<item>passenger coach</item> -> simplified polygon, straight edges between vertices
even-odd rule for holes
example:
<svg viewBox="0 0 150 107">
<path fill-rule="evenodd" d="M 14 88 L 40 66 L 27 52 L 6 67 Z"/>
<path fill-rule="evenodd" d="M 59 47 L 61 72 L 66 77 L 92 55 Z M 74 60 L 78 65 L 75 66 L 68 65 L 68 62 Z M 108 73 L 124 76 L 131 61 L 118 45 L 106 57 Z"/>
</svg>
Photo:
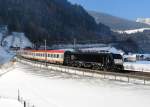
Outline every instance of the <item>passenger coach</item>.
<svg viewBox="0 0 150 107">
<path fill-rule="evenodd" d="M 28 59 L 36 60 L 41 61 L 45 61 L 51 63 L 63 64 L 64 60 L 64 52 L 66 51 L 62 50 L 23 50 L 19 52 L 20 56 L 21 56 Z"/>
</svg>

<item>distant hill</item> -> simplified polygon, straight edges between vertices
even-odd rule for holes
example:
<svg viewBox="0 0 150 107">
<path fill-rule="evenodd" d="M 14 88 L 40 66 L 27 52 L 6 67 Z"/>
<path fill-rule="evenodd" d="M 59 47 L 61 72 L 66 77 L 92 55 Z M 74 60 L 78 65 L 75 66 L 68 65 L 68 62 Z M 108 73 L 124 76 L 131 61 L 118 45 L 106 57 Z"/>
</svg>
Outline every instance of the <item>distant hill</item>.
<svg viewBox="0 0 150 107">
<path fill-rule="evenodd" d="M 112 39 L 110 28 L 101 23 L 97 24 L 92 16 L 89 15 L 84 9 L 84 8 L 79 5 L 73 5 L 69 2 L 66 0 L 0 0 L 0 24 L 8 25 L 8 26 L 11 31 L 24 32 L 30 40 L 34 43 L 39 45 L 43 43 L 45 39 L 47 40 L 48 44 L 52 44 L 58 42 L 58 43 L 63 42 L 67 43 L 69 42 L 73 42 L 73 39 L 76 38 L 76 40 L 80 41 L 93 40 L 97 40 L 101 42 L 106 41 L 104 42 L 111 41 Z"/>
<path fill-rule="evenodd" d="M 88 11 L 89 14 L 94 17 L 97 23 L 102 23 L 110 27 L 111 29 L 116 30 L 129 30 L 143 28 L 150 28 L 150 25 L 149 25 L 142 23 L 137 22 L 125 19 L 114 16 L 104 13 L 92 11 Z"/>
</svg>

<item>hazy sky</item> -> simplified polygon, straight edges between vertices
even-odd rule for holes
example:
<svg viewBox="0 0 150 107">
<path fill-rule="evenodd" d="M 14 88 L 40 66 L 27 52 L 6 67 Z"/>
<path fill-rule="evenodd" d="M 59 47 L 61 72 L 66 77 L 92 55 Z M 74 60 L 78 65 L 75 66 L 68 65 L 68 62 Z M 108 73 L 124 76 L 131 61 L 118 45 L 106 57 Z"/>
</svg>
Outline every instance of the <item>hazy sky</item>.
<svg viewBox="0 0 150 107">
<path fill-rule="evenodd" d="M 99 11 L 99 12 L 103 12 L 108 13 L 115 16 L 119 16 L 120 17 L 129 19 L 134 20 L 138 17 L 150 17 L 150 0 L 67 0 L 70 1 L 73 3 L 76 3 L 82 5 L 85 9 Z"/>
</svg>

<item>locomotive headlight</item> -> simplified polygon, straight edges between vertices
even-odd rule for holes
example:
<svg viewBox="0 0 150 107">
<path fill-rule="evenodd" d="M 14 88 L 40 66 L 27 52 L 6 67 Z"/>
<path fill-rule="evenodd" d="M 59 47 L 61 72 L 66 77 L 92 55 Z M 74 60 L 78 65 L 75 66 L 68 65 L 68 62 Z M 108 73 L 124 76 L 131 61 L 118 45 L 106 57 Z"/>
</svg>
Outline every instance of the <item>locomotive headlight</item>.
<svg viewBox="0 0 150 107">
<path fill-rule="evenodd" d="M 121 59 L 114 59 L 114 63 L 117 64 L 123 64 L 123 60 Z"/>
</svg>

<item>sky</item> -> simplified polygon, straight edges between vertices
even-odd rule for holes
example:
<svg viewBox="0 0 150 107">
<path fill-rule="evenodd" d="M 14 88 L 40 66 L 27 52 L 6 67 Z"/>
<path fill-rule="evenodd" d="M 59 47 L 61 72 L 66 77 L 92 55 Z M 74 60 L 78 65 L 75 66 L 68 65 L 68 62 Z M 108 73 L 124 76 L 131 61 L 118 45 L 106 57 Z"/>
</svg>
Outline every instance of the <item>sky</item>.
<svg viewBox="0 0 150 107">
<path fill-rule="evenodd" d="M 92 10 L 100 12 L 102 12 L 110 14 L 114 16 L 118 16 L 124 18 L 132 20 L 136 20 L 136 18 L 145 18 L 150 17 L 150 0 L 67 0 L 73 3 L 74 5 L 74 3 L 82 5 L 85 9 Z"/>
</svg>

